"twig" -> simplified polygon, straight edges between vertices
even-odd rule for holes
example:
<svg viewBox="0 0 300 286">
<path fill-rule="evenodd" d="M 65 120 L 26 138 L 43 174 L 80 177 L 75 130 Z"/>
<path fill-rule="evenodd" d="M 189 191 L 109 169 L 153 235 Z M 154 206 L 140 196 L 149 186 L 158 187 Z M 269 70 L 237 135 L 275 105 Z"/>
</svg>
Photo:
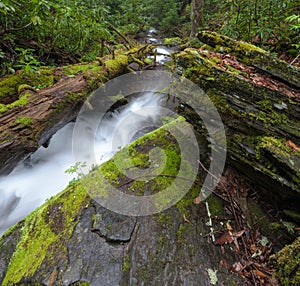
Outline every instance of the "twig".
<svg viewBox="0 0 300 286">
<path fill-rule="evenodd" d="M 291 63 L 290 62 L 291 65 L 295 63 L 298 58 L 300 57 L 300 52 L 296 57 L 296 59 L 295 57 Z"/>
</svg>

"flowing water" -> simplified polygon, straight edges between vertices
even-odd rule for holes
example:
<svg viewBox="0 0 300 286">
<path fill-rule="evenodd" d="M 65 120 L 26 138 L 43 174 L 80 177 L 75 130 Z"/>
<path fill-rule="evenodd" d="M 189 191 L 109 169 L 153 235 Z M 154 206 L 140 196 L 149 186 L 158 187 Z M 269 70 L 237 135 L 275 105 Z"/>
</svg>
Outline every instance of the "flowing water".
<svg viewBox="0 0 300 286">
<path fill-rule="evenodd" d="M 47 148 L 41 147 L 24 161 L 19 163 L 15 169 L 8 175 L 0 177 L 0 234 L 4 232 L 7 228 L 26 216 L 49 198 L 65 188 L 75 175 L 64 172 L 74 164 L 72 153 L 72 135 L 75 123 L 69 123 L 56 133 L 52 138 Z M 127 105 L 121 109 L 114 112 L 105 118 L 100 125 L 96 135 L 94 151 L 98 159 L 97 163 L 100 164 L 110 159 L 117 150 L 112 149 L 113 133 L 115 138 L 118 138 L 118 146 L 125 146 L 144 132 L 143 128 L 148 125 L 150 130 L 156 127 L 156 122 L 160 115 L 159 112 L 153 112 L 153 107 L 150 114 L 144 111 L 149 107 L 161 106 L 162 102 L 161 97 L 152 93 L 145 93 L 138 97 L 133 97 Z M 156 57 L 157 62 L 162 63 L 166 61 L 166 56 L 170 52 L 164 47 L 158 47 L 157 52 L 161 54 Z M 130 122 L 124 126 L 124 122 L 126 118 L 130 118 Z M 155 31 L 150 30 L 148 40 Z M 123 128 L 117 128 L 122 121 Z"/>
<path fill-rule="evenodd" d="M 52 138 L 47 148 L 41 147 L 27 159 L 19 164 L 9 175 L 0 177 L 0 192 L 1 196 L 0 209 L 0 234 L 19 220 L 24 217 L 47 199 L 65 188 L 74 175 L 65 172 L 70 166 L 74 165 L 72 153 L 72 134 L 75 123 L 69 123 L 55 134 Z M 157 127 L 157 120 L 160 116 L 159 112 L 152 111 L 163 103 L 162 97 L 149 92 L 135 98 L 132 98 L 126 106 L 108 115 L 101 123 L 96 134 L 94 150 L 97 161 L 100 164 L 110 159 L 117 150 L 112 150 L 113 142 L 113 137 L 118 139 L 117 147 L 123 147 L 142 134 L 146 125 L 150 130 Z M 131 122 L 124 124 L 129 117 Z M 151 109 L 151 114 L 146 111 Z M 122 123 L 122 128 L 117 127 Z"/>
</svg>

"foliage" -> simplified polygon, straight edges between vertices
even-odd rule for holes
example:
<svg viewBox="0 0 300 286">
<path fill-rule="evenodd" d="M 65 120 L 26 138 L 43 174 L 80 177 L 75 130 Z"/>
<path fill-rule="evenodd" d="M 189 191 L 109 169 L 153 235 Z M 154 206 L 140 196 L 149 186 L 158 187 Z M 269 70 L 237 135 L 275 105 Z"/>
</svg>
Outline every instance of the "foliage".
<svg viewBox="0 0 300 286">
<path fill-rule="evenodd" d="M 12 73 L 21 68 L 28 72 L 35 72 L 39 65 L 54 65 L 94 60 L 98 56 L 106 55 L 118 44 L 123 41 L 115 29 L 130 38 L 136 38 L 152 27 L 167 36 L 189 37 L 190 29 L 191 0 L 100 0 L 87 0 L 83 1 L 73 0 L 0 0 L 0 66 L 2 75 Z M 210 29 L 235 38 L 248 41 L 275 52 L 284 51 L 295 57 L 299 52 L 300 40 L 299 32 L 300 20 L 300 7 L 296 0 L 204 0 L 203 26 L 198 29 Z"/>
<path fill-rule="evenodd" d="M 295 13 L 300 13 L 300 7 L 297 1 L 289 0 L 226 0 L 222 1 L 216 0 L 205 0 L 205 11 L 211 11 L 205 14 L 205 19 L 207 24 L 205 28 L 212 29 L 221 33 L 237 39 L 248 41 L 272 51 L 289 51 L 293 45 L 299 41 L 299 31 L 298 22 L 299 17 Z"/>
<path fill-rule="evenodd" d="M 108 11 L 95 0 L 91 0 L 82 2 L 67 0 L 58 1 L 52 0 L 21 0 L 17 2 L 12 0 L 2 0 L 0 3 L 0 21 L 4 24 L 0 34 L 2 39 L 1 44 L 0 56 L 6 64 L 1 65 L 5 72 L 13 71 L 9 68 L 23 67 L 26 71 L 44 61 L 48 64 L 52 62 L 75 62 L 87 54 L 98 55 L 102 41 L 109 39 L 110 34 L 105 21 L 105 16 Z"/>
<path fill-rule="evenodd" d="M 88 165 L 84 162 L 85 163 L 76 162 L 76 164 L 71 166 L 66 170 L 65 169 L 65 173 L 70 174 L 76 174 L 77 176 L 77 178 L 73 178 L 69 183 L 69 186 L 73 186 L 77 184 L 77 181 L 83 178 L 84 174 L 82 170 L 82 168 L 84 168 Z"/>
</svg>

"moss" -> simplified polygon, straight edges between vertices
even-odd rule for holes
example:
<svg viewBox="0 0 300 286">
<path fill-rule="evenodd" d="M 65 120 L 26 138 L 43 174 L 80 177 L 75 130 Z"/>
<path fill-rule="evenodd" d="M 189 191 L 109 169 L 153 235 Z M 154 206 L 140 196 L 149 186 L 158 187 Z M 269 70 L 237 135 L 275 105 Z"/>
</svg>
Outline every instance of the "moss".
<svg viewBox="0 0 300 286">
<path fill-rule="evenodd" d="M 28 117 L 17 117 L 15 121 L 11 124 L 12 127 L 17 125 L 21 125 L 23 127 L 29 127 L 32 123 L 32 118 Z"/>
<path fill-rule="evenodd" d="M 260 137 L 260 142 L 257 146 L 257 152 L 256 156 L 259 160 L 262 157 L 264 152 L 267 152 L 278 162 L 285 165 L 287 167 L 294 173 L 294 177 L 291 178 L 295 180 L 300 180 L 300 151 L 295 149 L 291 147 L 286 144 L 286 139 L 280 139 L 273 137 L 268 136 Z M 269 163 L 273 166 L 272 162 Z M 265 163 L 266 166 L 266 160 Z"/>
<path fill-rule="evenodd" d="M 22 231 L 22 236 L 11 259 L 2 285 L 12 285 L 19 282 L 23 277 L 23 279 L 31 277 L 46 258 L 49 264 L 55 265 L 57 261 L 55 258 L 59 254 L 67 252 L 67 242 L 70 237 L 77 222 L 78 216 L 87 197 L 85 190 L 80 183 L 74 188 L 68 188 L 58 195 L 52 198 L 43 205 L 26 217 Z"/>
<path fill-rule="evenodd" d="M 172 37 L 170 38 L 164 38 L 163 43 L 163 44 L 168 45 L 178 45 L 182 44 L 182 39 L 179 37 Z"/>
<path fill-rule="evenodd" d="M 192 230 L 194 226 L 190 224 L 186 223 L 181 223 L 177 231 L 177 242 L 181 244 L 182 242 L 182 244 L 186 243 L 186 239 L 188 238 L 189 234 Z"/>
<path fill-rule="evenodd" d="M 29 85 L 27 84 L 21 84 L 20 86 L 19 84 L 18 90 L 18 94 L 20 94 L 24 91 L 28 90 L 32 90 L 35 91 L 35 89 Z"/>
<path fill-rule="evenodd" d="M 211 217 L 222 217 L 220 216 L 224 215 L 224 205 L 223 201 L 213 194 L 207 198 L 207 203 L 208 201 L 209 208 L 211 215 Z"/>
<path fill-rule="evenodd" d="M 115 76 L 119 74 L 123 71 L 126 66 L 127 68 L 128 61 L 128 57 L 124 55 L 118 55 L 115 59 L 107 60 L 105 63 L 107 69 L 109 73 L 109 74 L 113 74 Z"/>
<path fill-rule="evenodd" d="M 275 255 L 271 257 L 271 260 L 274 265 L 276 270 L 275 275 L 283 286 L 293 286 L 300 285 L 300 266 L 299 268 L 300 262 L 300 236 L 290 245 L 286 246 Z"/>
<path fill-rule="evenodd" d="M 17 93 L 17 87 L 22 84 L 25 84 L 26 82 L 24 79 L 19 76 L 13 75 L 15 76 L 6 77 L 0 80 L 0 100 L 5 97 L 10 97 Z"/>
<path fill-rule="evenodd" d="M 24 107 L 29 101 L 29 97 L 32 95 L 29 93 L 25 93 L 27 94 L 22 95 L 15 101 L 9 104 L 0 104 L 0 115 L 14 108 L 20 107 Z"/>
<path fill-rule="evenodd" d="M 214 46 L 217 49 L 222 52 L 226 52 L 235 51 L 235 52 L 245 54 L 250 56 L 251 52 L 255 51 L 259 52 L 263 54 L 268 54 L 268 52 L 258 47 L 248 43 L 241 41 L 237 41 L 229 37 L 221 35 L 215 32 L 207 31 L 202 31 L 198 33 L 198 36 L 200 40 L 205 42 L 210 45 Z"/>
<path fill-rule="evenodd" d="M 65 66 L 63 68 L 63 74 L 71 77 L 83 72 L 84 73 L 88 72 L 92 70 L 97 70 L 101 67 L 95 63 L 82 63 L 78 64 Z"/>
<path fill-rule="evenodd" d="M 162 213 L 159 213 L 157 220 L 157 222 L 163 226 L 168 228 L 169 227 L 171 226 L 172 218 L 172 217 L 169 213 L 165 212 L 160 212 Z"/>
<path fill-rule="evenodd" d="M 126 254 L 123 259 L 122 270 L 124 272 L 129 272 L 131 267 L 131 262 L 130 255 L 128 254 Z"/>
</svg>

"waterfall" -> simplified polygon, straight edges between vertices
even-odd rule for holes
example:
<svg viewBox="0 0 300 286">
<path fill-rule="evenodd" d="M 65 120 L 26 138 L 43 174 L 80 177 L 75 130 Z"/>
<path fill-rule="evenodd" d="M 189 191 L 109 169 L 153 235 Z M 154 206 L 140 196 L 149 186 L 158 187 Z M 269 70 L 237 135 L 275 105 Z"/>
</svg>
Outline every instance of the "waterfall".
<svg viewBox="0 0 300 286">
<path fill-rule="evenodd" d="M 9 175 L 0 177 L 0 193 L 2 198 L 0 204 L 0 234 L 4 232 L 8 227 L 14 224 L 39 206 L 48 198 L 55 195 L 66 187 L 75 175 L 66 173 L 64 171 L 74 164 L 72 154 L 72 134 L 75 123 L 69 123 L 57 132 L 52 138 L 47 148 L 41 147 L 29 157 L 18 165 Z M 123 147 L 142 134 L 143 129 L 146 125 L 150 130 L 157 127 L 157 120 L 160 116 L 159 112 L 153 112 L 153 107 L 157 107 L 161 105 L 163 101 L 161 96 L 149 92 L 137 97 L 130 98 L 128 104 L 120 109 L 108 114 L 100 124 L 96 134 L 94 151 L 99 164 L 109 160 L 117 150 L 112 149 L 112 143 L 113 137 L 118 139 L 117 147 Z M 151 107 L 151 113 L 147 111 L 147 107 Z M 122 128 L 117 127 L 122 123 Z"/>
</svg>

